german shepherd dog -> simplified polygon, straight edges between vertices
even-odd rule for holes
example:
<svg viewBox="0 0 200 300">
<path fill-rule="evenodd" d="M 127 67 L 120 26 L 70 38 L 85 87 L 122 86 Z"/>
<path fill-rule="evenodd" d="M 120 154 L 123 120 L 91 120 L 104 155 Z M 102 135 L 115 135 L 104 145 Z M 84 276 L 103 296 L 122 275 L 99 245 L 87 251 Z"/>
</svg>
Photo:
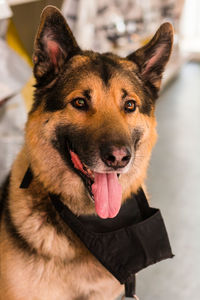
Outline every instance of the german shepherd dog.
<svg viewBox="0 0 200 300">
<path fill-rule="evenodd" d="M 62 220 L 55 210 L 49 198 L 49 192 L 60 196 L 62 201 L 75 215 L 96 214 L 101 218 L 113 218 L 118 214 L 120 207 L 132 193 L 137 193 L 138 188 L 143 187 L 151 151 L 156 139 L 155 101 L 158 96 L 163 71 L 171 52 L 173 37 L 173 29 L 169 23 L 163 23 L 150 42 L 125 58 L 109 53 L 100 54 L 92 51 L 81 50 L 65 20 L 58 9 L 49 5 L 42 13 L 41 21 L 35 41 L 33 58 L 36 83 L 35 87 L 34 102 L 26 125 L 24 146 L 14 162 L 9 178 L 5 184 L 1 201 L 0 266 L 0 300 L 111 300 L 119 296 L 123 288 L 119 283 L 86 248 L 78 238 Z M 19 188 L 28 167 L 31 167 L 33 178 L 27 190 Z"/>
</svg>

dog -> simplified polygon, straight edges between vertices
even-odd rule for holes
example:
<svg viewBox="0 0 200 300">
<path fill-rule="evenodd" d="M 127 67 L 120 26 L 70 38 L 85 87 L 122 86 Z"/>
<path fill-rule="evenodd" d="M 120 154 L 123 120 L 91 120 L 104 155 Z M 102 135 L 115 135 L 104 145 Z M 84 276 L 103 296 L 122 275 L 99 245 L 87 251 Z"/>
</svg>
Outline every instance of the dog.
<svg viewBox="0 0 200 300">
<path fill-rule="evenodd" d="M 152 149 L 157 139 L 156 128 L 155 105 L 161 83 L 162 74 L 170 56 L 173 42 L 173 29 L 170 23 L 162 24 L 151 40 L 145 45 L 124 58 L 110 53 L 99 53 L 81 50 L 64 18 L 58 9 L 50 5 L 43 10 L 39 28 L 35 39 L 33 60 L 34 66 L 33 72 L 36 80 L 33 105 L 28 117 L 25 132 L 25 142 L 12 167 L 11 174 L 4 185 L 1 200 L 0 255 L 0 300 L 108 300 L 114 299 L 122 293 L 122 286 L 86 248 L 74 233 L 60 218 L 49 199 L 49 192 L 60 196 L 63 203 L 76 215 L 98 215 L 101 219 L 114 218 L 118 213 L 121 206 L 132 193 L 136 193 L 140 187 L 144 188 L 147 169 Z M 28 168 L 31 168 L 33 178 L 26 189 L 19 189 Z"/>
</svg>

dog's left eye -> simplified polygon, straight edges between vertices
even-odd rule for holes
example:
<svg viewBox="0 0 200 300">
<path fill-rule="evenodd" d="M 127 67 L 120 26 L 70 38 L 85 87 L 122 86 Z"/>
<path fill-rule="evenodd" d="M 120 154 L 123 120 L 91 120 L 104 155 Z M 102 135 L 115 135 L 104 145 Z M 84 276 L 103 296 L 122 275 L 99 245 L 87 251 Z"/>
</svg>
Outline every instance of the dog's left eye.
<svg viewBox="0 0 200 300">
<path fill-rule="evenodd" d="M 134 100 L 128 100 L 125 102 L 124 109 L 125 111 L 129 113 L 130 112 L 134 112 L 136 109 L 136 101 Z"/>
<path fill-rule="evenodd" d="M 76 98 L 74 99 L 73 99 L 71 103 L 73 107 L 74 107 L 81 110 L 86 110 L 88 109 L 88 105 L 85 99 L 83 98 Z"/>
</svg>

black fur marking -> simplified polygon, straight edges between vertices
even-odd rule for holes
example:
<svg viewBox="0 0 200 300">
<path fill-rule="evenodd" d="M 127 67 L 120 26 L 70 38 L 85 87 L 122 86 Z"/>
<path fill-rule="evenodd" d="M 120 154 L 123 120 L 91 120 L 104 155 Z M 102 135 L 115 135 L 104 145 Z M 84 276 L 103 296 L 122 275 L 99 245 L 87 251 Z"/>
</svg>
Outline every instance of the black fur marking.
<svg viewBox="0 0 200 300">
<path fill-rule="evenodd" d="M 33 178 L 33 174 L 31 169 L 29 166 L 28 168 L 20 185 L 21 190 L 22 189 L 24 189 L 28 188 Z"/>
<path fill-rule="evenodd" d="M 37 251 L 33 248 L 31 246 L 23 236 L 19 233 L 12 220 L 8 206 L 8 204 L 7 203 L 5 210 L 4 218 L 5 218 L 6 229 L 12 239 L 16 247 L 30 255 L 34 255 L 37 254 Z"/>
<path fill-rule="evenodd" d="M 128 92 L 124 89 L 122 89 L 122 99 L 124 99 L 128 96 Z"/>
<path fill-rule="evenodd" d="M 46 255 L 39 253 L 36 249 L 32 247 L 29 243 L 20 233 L 14 223 L 11 216 L 9 208 L 8 192 L 9 186 L 9 178 L 8 178 L 4 187 L 4 190 L 2 194 L 3 200 L 3 205 L 1 208 L 1 214 L 4 219 L 5 225 L 6 230 L 10 236 L 12 240 L 12 241 L 17 248 L 30 256 L 42 257 L 46 262 L 50 259 L 48 255 Z M 36 211 L 45 211 L 47 215 L 46 222 L 50 225 L 48 226 L 53 226 L 56 230 L 57 234 L 61 234 L 67 236 L 67 237 L 70 241 L 71 242 L 75 242 L 73 241 L 68 233 L 68 229 L 64 227 L 63 229 L 63 223 L 61 219 L 60 221 L 60 217 L 57 217 L 57 214 L 54 208 L 50 202 L 45 203 L 47 199 L 42 199 L 41 203 L 33 207 L 33 214 L 35 210 Z"/>
<path fill-rule="evenodd" d="M 68 150 L 67 151 L 68 147 L 73 151 L 78 154 L 82 162 L 86 163 L 89 166 L 93 164 L 93 151 L 96 151 L 96 143 L 94 142 L 93 141 L 95 149 L 94 150 L 91 141 L 92 141 L 92 137 L 90 133 L 89 134 L 89 129 L 80 129 L 75 126 L 69 125 L 65 125 L 67 126 L 58 126 L 56 129 L 56 140 L 52 141 L 53 145 L 59 152 L 64 161 L 68 163 L 69 163 L 70 160 L 70 165 L 73 166 L 71 162 L 71 157 L 67 154 Z"/>
<path fill-rule="evenodd" d="M 83 90 L 83 94 L 85 98 L 89 101 L 91 101 L 91 90 L 89 89 L 84 91 Z"/>
<path fill-rule="evenodd" d="M 145 84 L 145 85 L 144 89 L 147 95 L 150 95 L 150 99 L 153 99 L 153 102 L 151 100 L 152 105 L 153 103 L 154 102 L 155 104 L 155 99 L 156 101 L 159 95 L 159 90 L 149 81 L 148 80 Z"/>
<path fill-rule="evenodd" d="M 54 148 L 58 151 L 65 164 L 74 172 L 79 176 L 80 176 L 88 190 L 89 194 L 93 197 L 91 186 L 93 182 L 88 176 L 84 174 L 79 170 L 75 168 L 71 160 L 70 150 L 71 150 L 77 154 L 80 158 L 83 163 L 83 161 L 87 161 L 87 165 L 89 166 L 88 161 L 89 163 L 93 156 L 85 150 L 84 152 L 81 151 L 82 148 L 87 149 L 89 144 L 88 138 L 87 140 L 86 137 L 86 131 L 82 130 L 79 131 L 78 129 L 73 126 L 67 125 L 69 126 L 65 126 L 57 127 L 56 130 L 56 140 L 52 140 L 52 144 Z M 83 154 L 85 151 L 86 157 L 87 155 L 86 159 L 82 160 Z M 77 153 L 77 149 L 79 150 Z"/>
<path fill-rule="evenodd" d="M 38 254 L 37 252 L 27 241 L 19 232 L 14 224 L 10 213 L 9 206 L 9 193 L 8 195 L 10 180 L 10 175 L 9 175 L 6 180 L 4 184 L 1 196 L 0 203 L 0 219 L 1 221 L 1 216 L 5 223 L 5 227 L 13 242 L 16 247 L 31 256 L 34 255 Z M 45 259 L 47 259 L 47 257 L 45 256 L 41 256 Z"/>
<path fill-rule="evenodd" d="M 63 110 L 66 106 L 66 103 L 64 103 L 64 98 L 63 100 L 60 94 L 59 96 L 59 91 L 57 94 L 54 89 L 51 94 L 51 92 L 49 92 L 47 97 L 46 98 L 44 109 L 45 112 L 54 112 L 59 110 Z"/>
<path fill-rule="evenodd" d="M 55 83 L 52 87 L 47 89 L 45 88 L 41 88 L 37 86 L 34 94 L 34 102 L 31 111 L 31 113 L 37 110 L 38 106 L 39 107 L 42 102 L 44 103 L 44 112 L 54 112 L 59 110 L 63 110 L 66 106 L 66 103 L 64 102 L 64 98 L 62 94 L 62 89 L 60 84 L 56 82 Z"/>
<path fill-rule="evenodd" d="M 97 72 L 98 76 L 100 76 L 100 77 L 106 86 L 108 86 L 110 80 L 116 71 L 117 70 L 121 69 L 121 66 L 110 57 L 108 55 L 104 54 L 98 54 L 94 57 L 96 58 L 92 58 L 91 67 L 91 71 L 96 72 Z"/>
<path fill-rule="evenodd" d="M 33 98 L 33 103 L 31 109 L 29 113 L 30 114 L 35 111 L 36 111 L 40 104 L 41 104 L 43 97 L 43 93 L 40 92 L 39 89 L 37 89 L 34 91 Z M 35 86 L 36 88 L 36 85 Z"/>
<path fill-rule="evenodd" d="M 90 298 L 90 294 L 88 295 L 82 294 L 78 296 L 77 296 L 71 300 L 88 300 Z"/>
<path fill-rule="evenodd" d="M 154 108 L 155 103 L 153 99 L 154 99 L 154 95 L 153 95 L 151 90 L 148 89 L 140 78 L 137 73 L 130 74 L 130 72 L 128 72 L 127 75 L 133 85 L 133 89 L 134 89 L 136 94 L 138 95 L 141 100 L 142 104 L 139 109 L 140 111 L 140 113 L 150 116 L 153 106 Z"/>
<path fill-rule="evenodd" d="M 73 242 L 73 241 L 69 235 L 68 237 L 68 228 L 64 227 L 66 226 L 63 227 L 63 222 L 60 218 L 52 204 L 50 200 L 48 195 L 47 197 L 42 198 L 40 202 L 35 204 L 32 209 L 33 210 L 33 214 L 36 213 L 40 212 L 45 213 L 46 217 L 44 222 L 45 226 L 51 226 L 55 229 L 57 234 L 67 236 L 67 238 L 71 241 L 69 242 Z"/>
<path fill-rule="evenodd" d="M 1 188 L 0 193 L 0 222 L 1 220 L 1 219 L 3 212 L 5 206 L 6 200 L 8 197 L 8 192 L 10 177 L 10 175 L 8 175 Z"/>
<path fill-rule="evenodd" d="M 150 94 L 146 88 L 143 88 L 143 92 L 144 96 L 142 100 L 142 104 L 140 108 L 139 109 L 141 113 L 149 116 L 151 115 L 151 112 L 155 105 L 155 103 L 156 102 L 152 101 L 152 96 L 151 98 Z"/>
<path fill-rule="evenodd" d="M 72 168 L 70 169 L 73 169 L 73 165 L 71 161 L 70 153 L 69 152 L 69 148 L 71 148 L 74 152 L 74 150 L 70 142 L 68 135 L 68 131 L 66 127 L 69 127 L 67 126 L 63 127 L 57 127 L 56 130 L 56 139 L 53 139 L 51 142 L 54 148 L 58 151 L 61 156 L 63 160 L 67 165 L 68 166 Z"/>
<path fill-rule="evenodd" d="M 135 128 L 132 133 L 132 139 L 134 146 L 134 147 L 135 152 L 138 148 L 140 140 L 143 134 L 141 130 L 137 128 Z"/>
<path fill-rule="evenodd" d="M 65 99 L 68 94 L 77 88 L 82 79 L 88 76 L 89 72 L 95 74 L 101 78 L 104 84 L 108 87 L 111 78 L 115 76 L 115 74 L 119 73 L 132 83 L 134 92 L 140 97 L 142 102 L 142 106 L 140 108 L 140 112 L 144 114 L 150 115 L 152 108 L 154 105 L 154 100 L 157 96 L 156 91 L 149 81 L 145 84 L 139 73 L 133 70 L 134 71 L 127 70 L 121 65 L 117 62 L 117 58 L 109 54 L 100 54 L 92 52 L 87 51 L 82 54 L 90 58 L 90 62 L 82 65 L 82 66 L 76 69 L 72 69 L 70 61 L 66 62 L 63 72 L 59 73 L 57 80 L 52 87 L 47 89 L 38 87 L 35 93 L 35 102 L 32 111 L 36 110 L 43 100 L 44 106 L 44 111 L 51 112 L 64 109 L 66 106 Z M 89 102 L 91 99 L 91 89 L 84 90 L 83 94 Z M 128 93 L 122 88 L 123 93 L 122 97 L 124 98 Z"/>
<path fill-rule="evenodd" d="M 44 112 L 54 112 L 59 110 L 63 110 L 66 106 L 66 105 L 63 100 L 63 99 L 59 97 L 60 96 L 55 94 L 57 93 L 51 93 L 51 90 L 49 90 L 46 95 L 46 100 L 44 100 Z M 31 113 L 37 110 L 37 109 L 40 105 L 42 102 L 42 100 L 44 96 L 43 94 L 40 98 L 40 93 L 35 93 L 35 100 L 33 104 L 32 108 L 30 112 Z M 47 120 L 46 124 L 48 122 Z M 53 92 L 53 89 L 52 90 Z"/>
<path fill-rule="evenodd" d="M 31 255 L 36 254 L 36 250 L 32 248 L 23 236 L 19 233 L 12 220 L 9 209 L 9 205 L 8 194 L 10 178 L 8 177 L 4 186 L 4 190 L 2 194 L 3 204 L 3 208 L 1 208 L 2 212 L 4 212 L 4 215 L 3 215 L 6 227 L 7 232 L 9 233 L 13 241 L 17 247 Z"/>
<path fill-rule="evenodd" d="M 107 87 L 107 84 L 108 86 L 109 81 L 112 76 L 111 69 L 110 71 L 109 66 L 103 63 L 102 64 L 102 65 L 100 69 L 100 76 L 103 81 Z"/>
<path fill-rule="evenodd" d="M 106 64 L 100 56 L 92 62 L 95 66 L 94 70 L 95 72 L 95 68 L 98 74 L 106 86 L 107 86 L 112 75 L 112 73 L 110 69 L 108 64 Z"/>
</svg>

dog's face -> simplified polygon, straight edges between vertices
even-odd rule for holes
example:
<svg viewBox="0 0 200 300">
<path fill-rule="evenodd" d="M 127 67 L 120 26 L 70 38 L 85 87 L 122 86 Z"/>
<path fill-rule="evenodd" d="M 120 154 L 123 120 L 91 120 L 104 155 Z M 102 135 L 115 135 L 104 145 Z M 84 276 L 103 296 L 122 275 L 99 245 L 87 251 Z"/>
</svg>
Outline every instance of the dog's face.
<svg viewBox="0 0 200 300">
<path fill-rule="evenodd" d="M 122 58 L 109 53 L 101 54 L 90 51 L 82 51 L 79 47 L 63 17 L 58 10 L 49 6 L 43 13 L 40 27 L 35 42 L 34 65 L 34 73 L 37 81 L 34 104 L 27 125 L 27 134 L 26 143 L 30 153 L 32 164 L 37 166 L 34 171 L 41 179 L 47 188 L 62 195 L 67 179 L 73 185 L 73 178 L 82 178 L 82 188 L 87 196 L 89 195 L 95 199 L 96 211 L 102 217 L 114 217 L 119 210 L 121 202 L 121 193 L 130 186 L 137 188 L 143 182 L 147 165 L 156 137 L 154 112 L 157 95 L 160 85 L 162 73 L 170 55 L 172 44 L 172 26 L 167 23 L 163 24 L 149 43 L 127 57 Z M 131 182 L 127 183 L 128 178 Z"/>
</svg>

